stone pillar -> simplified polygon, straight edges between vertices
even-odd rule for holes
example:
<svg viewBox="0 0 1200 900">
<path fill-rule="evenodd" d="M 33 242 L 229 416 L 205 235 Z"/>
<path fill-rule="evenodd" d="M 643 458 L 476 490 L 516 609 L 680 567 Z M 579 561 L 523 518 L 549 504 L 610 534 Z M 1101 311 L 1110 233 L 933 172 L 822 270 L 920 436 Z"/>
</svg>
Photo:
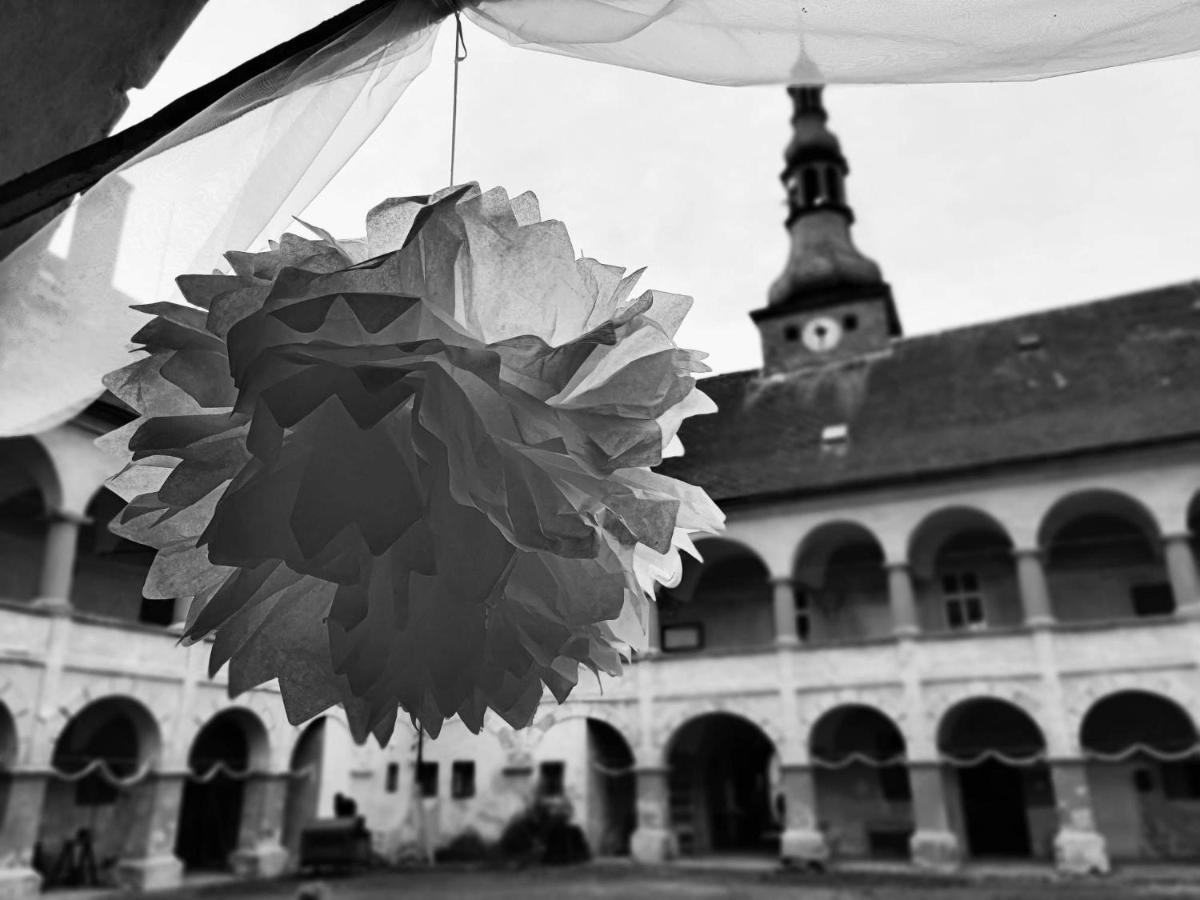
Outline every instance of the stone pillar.
<svg viewBox="0 0 1200 900">
<path fill-rule="evenodd" d="M 170 624 L 167 629 L 172 633 L 182 635 L 185 630 L 188 610 L 188 602 L 187 598 L 176 598 L 170 602 L 174 605 Z"/>
<path fill-rule="evenodd" d="M 287 867 L 288 855 L 282 844 L 282 833 L 287 791 L 287 774 L 254 773 L 244 783 L 241 822 L 237 849 L 231 854 L 230 863 L 233 870 L 239 877 L 251 879 L 273 878 L 282 875 Z"/>
<path fill-rule="evenodd" d="M 910 842 L 911 860 L 916 867 L 936 871 L 949 871 L 957 868 L 962 859 L 958 839 L 950 827 L 941 766 L 938 762 L 910 762 L 909 769 L 915 830 Z"/>
<path fill-rule="evenodd" d="M 905 562 L 887 562 L 885 566 L 888 578 L 889 598 L 893 619 L 893 631 L 899 637 L 915 635 L 919 630 L 915 595 L 909 565 Z"/>
<path fill-rule="evenodd" d="M 631 838 L 631 854 L 636 861 L 644 863 L 659 863 L 676 857 L 676 844 L 670 825 L 668 768 L 659 766 L 653 767 L 641 766 L 636 769 L 636 793 L 637 827 Z"/>
<path fill-rule="evenodd" d="M 642 656 L 653 656 L 661 651 L 661 635 L 658 604 L 657 598 L 654 602 L 647 603 L 647 648 Z"/>
<path fill-rule="evenodd" d="M 812 769 L 808 766 L 784 763 L 781 767 L 782 788 L 784 797 L 785 829 L 781 837 L 781 860 L 785 866 L 823 867 L 831 855 L 824 834 L 819 830 L 816 812 L 816 787 Z"/>
<path fill-rule="evenodd" d="M 1162 541 L 1166 564 L 1178 614 L 1196 616 L 1200 617 L 1200 592 L 1197 587 L 1197 574 L 1195 556 L 1192 550 L 1190 534 L 1185 533 L 1163 535 Z"/>
<path fill-rule="evenodd" d="M 1089 788 L 1086 773 L 1086 763 L 1082 760 L 1056 760 L 1050 764 L 1059 823 L 1059 827 L 1054 843 L 1056 866 L 1062 872 L 1076 875 L 1107 874 L 1110 868 L 1105 839 L 1095 828 Z"/>
<path fill-rule="evenodd" d="M 116 867 L 116 877 L 121 886 L 139 891 L 159 890 L 176 886 L 182 882 L 183 867 L 181 861 L 173 855 L 183 793 L 184 777 L 182 773 L 153 772 L 130 789 L 134 808 L 131 828 L 125 839 L 122 856 Z"/>
<path fill-rule="evenodd" d="M 32 867 L 32 850 L 38 837 L 47 779 L 46 775 L 18 770 L 10 773 L 7 803 L 0 807 L 0 900 L 29 900 L 40 895 L 41 877 Z"/>
<path fill-rule="evenodd" d="M 793 646 L 799 644 L 796 622 L 795 595 L 792 578 L 784 577 L 772 578 L 774 616 L 776 644 L 780 646 Z"/>
<path fill-rule="evenodd" d="M 38 590 L 38 605 L 64 610 L 69 608 L 71 587 L 73 580 L 79 530 L 81 526 L 90 522 L 86 517 L 60 510 L 50 514 L 50 523 L 47 531 Z"/>
<path fill-rule="evenodd" d="M 1047 626 L 1054 622 L 1051 600 L 1040 549 L 1036 548 L 1021 548 L 1013 550 L 1022 605 L 1026 625 L 1034 628 Z"/>
</svg>

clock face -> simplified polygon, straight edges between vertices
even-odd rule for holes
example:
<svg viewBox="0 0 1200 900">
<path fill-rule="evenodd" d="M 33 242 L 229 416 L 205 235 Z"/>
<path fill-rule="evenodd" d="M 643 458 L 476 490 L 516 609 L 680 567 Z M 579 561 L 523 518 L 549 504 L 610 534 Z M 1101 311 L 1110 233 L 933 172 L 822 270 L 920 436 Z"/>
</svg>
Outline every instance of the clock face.
<svg viewBox="0 0 1200 900">
<path fill-rule="evenodd" d="M 828 317 L 818 317 L 809 321 L 804 325 L 802 333 L 802 341 L 807 348 L 815 352 L 826 352 L 835 348 L 840 341 L 842 334 L 841 325 L 835 320 Z"/>
</svg>

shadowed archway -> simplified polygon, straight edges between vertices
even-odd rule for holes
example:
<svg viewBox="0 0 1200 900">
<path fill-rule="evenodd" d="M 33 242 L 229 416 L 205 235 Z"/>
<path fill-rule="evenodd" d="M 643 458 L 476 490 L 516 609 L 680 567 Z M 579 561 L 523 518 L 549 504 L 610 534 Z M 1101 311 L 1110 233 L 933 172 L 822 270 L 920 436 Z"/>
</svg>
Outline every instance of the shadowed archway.
<svg viewBox="0 0 1200 900">
<path fill-rule="evenodd" d="M 780 825 L 774 798 L 776 794 L 773 775 L 777 758 L 774 745 L 758 726 L 737 715 L 719 712 L 703 714 L 686 722 L 675 732 L 668 746 L 670 821 L 681 852 L 687 856 L 717 853 L 778 853 Z"/>
</svg>

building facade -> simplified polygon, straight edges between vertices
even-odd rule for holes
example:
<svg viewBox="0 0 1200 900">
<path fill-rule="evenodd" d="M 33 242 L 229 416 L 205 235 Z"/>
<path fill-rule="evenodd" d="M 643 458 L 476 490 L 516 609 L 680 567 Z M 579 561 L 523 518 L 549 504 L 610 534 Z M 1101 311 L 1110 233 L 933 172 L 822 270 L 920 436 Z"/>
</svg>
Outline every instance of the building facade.
<svg viewBox="0 0 1200 900">
<path fill-rule="evenodd" d="M 827 123 L 820 88 L 794 88 L 794 137 L 786 152 L 791 255 L 755 320 L 762 335 L 764 367 L 702 380 L 720 412 L 684 423 L 685 455 L 661 470 L 704 487 L 728 513 L 727 535 L 700 543 L 705 562 L 687 566 L 682 584 L 659 597 L 650 650 L 618 681 L 582 685 L 562 708 L 549 703 L 529 732 L 446 736 L 433 745 L 445 765 L 475 759 L 506 786 L 527 779 L 530 791 L 567 794 L 594 847 L 656 861 L 673 855 L 757 851 L 802 861 L 892 857 L 937 870 L 992 858 L 1041 860 L 1070 872 L 1106 872 L 1115 861 L 1200 859 L 1200 608 L 1196 563 L 1200 517 L 1200 283 L 1188 284 L 908 339 L 881 270 L 851 242 L 846 160 Z M 476 800 L 448 799 L 454 827 L 497 806 L 494 794 Z"/>
<path fill-rule="evenodd" d="M 547 698 L 531 727 L 517 732 L 493 719 L 478 736 L 453 723 L 419 749 L 406 733 L 386 748 L 354 747 L 338 714 L 292 727 L 271 684 L 230 701 L 222 672 L 208 673 L 210 644 L 178 647 L 180 608 L 140 595 L 154 552 L 114 538 L 105 527 L 121 505 L 102 485 L 113 464 L 92 442 L 126 418 L 103 403 L 47 433 L 0 442 L 0 898 L 29 895 L 87 829 L 97 864 L 130 885 L 174 884 L 190 869 L 269 875 L 290 865 L 303 823 L 332 813 L 335 794 L 353 797 L 385 856 L 418 837 L 444 848 L 468 830 L 492 840 L 535 795 L 565 795 L 594 852 L 658 860 L 684 855 L 760 852 L 803 863 L 890 857 L 941 870 L 992 857 L 1041 860 L 1070 872 L 1106 872 L 1115 861 L 1200 859 L 1200 595 L 1196 563 L 1200 525 L 1200 285 L 1190 284 L 908 339 L 880 268 L 853 245 L 844 153 L 827 125 L 820 89 L 794 88 L 794 136 L 785 156 L 792 254 L 755 320 L 762 334 L 764 368 L 703 380 L 720 412 L 684 423 L 685 454 L 661 469 L 707 489 L 728 513 L 728 528 L 653 609 L 650 648 L 618 679 L 584 677 L 566 705 Z"/>
</svg>

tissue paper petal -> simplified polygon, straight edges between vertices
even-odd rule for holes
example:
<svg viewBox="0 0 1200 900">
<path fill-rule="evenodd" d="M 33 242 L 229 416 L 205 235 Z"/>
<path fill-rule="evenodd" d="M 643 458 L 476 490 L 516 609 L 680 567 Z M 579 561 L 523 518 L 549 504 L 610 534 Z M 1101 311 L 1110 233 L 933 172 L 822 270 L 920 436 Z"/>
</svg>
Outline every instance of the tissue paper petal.
<svg viewBox="0 0 1200 900">
<path fill-rule="evenodd" d="M 674 584 L 681 575 L 680 551 L 695 552 L 688 535 L 719 531 L 723 515 L 701 490 L 652 472 L 685 417 L 713 407 L 694 387 L 702 355 L 676 347 L 673 337 L 691 299 L 651 290 L 630 301 L 639 274 L 575 256 L 563 224 L 540 220 L 536 198 L 465 185 L 429 196 L 389 200 L 372 209 L 362 241 L 340 241 L 313 225 L 314 240 L 287 234 L 264 253 L 228 253 L 233 274 L 185 275 L 177 281 L 191 307 L 159 302 L 139 308 L 154 317 L 135 337 L 151 355 L 109 376 L 107 385 L 142 415 L 120 435 L 131 462 L 112 482 L 130 503 L 113 530 L 158 549 L 147 596 L 185 595 L 191 602 L 184 637 L 192 642 L 214 633 L 210 666 L 229 665 L 231 692 L 277 678 L 290 721 L 298 722 L 340 702 L 357 739 L 388 738 L 401 708 L 433 735 L 453 715 L 478 732 L 489 708 L 517 728 L 529 724 L 546 688 L 561 703 L 577 683 L 579 666 L 614 674 L 645 639 L 646 607 L 659 583 Z"/>
</svg>

